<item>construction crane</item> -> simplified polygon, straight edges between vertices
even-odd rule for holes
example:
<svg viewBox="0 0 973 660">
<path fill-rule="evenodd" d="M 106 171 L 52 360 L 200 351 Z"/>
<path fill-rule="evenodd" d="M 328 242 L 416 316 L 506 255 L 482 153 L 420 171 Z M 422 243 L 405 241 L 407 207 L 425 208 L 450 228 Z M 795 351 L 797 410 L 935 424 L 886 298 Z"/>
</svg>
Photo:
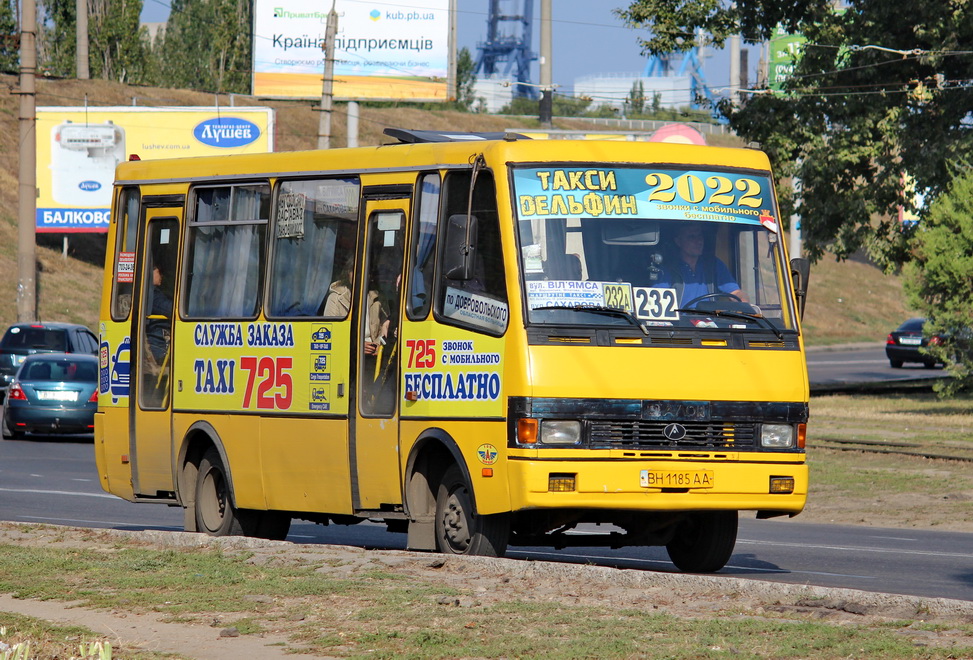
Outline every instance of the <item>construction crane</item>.
<svg viewBox="0 0 973 660">
<path fill-rule="evenodd" d="M 517 83 L 529 83 L 515 85 L 515 96 L 537 99 L 536 86 L 530 86 L 530 63 L 537 59 L 537 54 L 531 51 L 533 0 L 523 0 L 521 13 L 517 14 L 506 14 L 501 11 L 501 0 L 489 0 L 487 40 L 478 44 L 479 53 L 474 72 L 482 76 L 510 75 L 515 71 L 515 79 Z M 503 23 L 512 23 L 514 27 L 513 34 L 506 34 L 503 28 Z"/>
</svg>

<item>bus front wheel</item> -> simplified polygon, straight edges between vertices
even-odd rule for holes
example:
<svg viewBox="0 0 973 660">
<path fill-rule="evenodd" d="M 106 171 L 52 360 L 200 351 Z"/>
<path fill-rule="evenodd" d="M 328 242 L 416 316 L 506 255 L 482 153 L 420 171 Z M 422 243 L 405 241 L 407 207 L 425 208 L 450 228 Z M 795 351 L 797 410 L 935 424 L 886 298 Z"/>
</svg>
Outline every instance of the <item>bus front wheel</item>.
<svg viewBox="0 0 973 660">
<path fill-rule="evenodd" d="M 717 571 L 724 567 L 732 554 L 736 541 L 738 525 L 738 515 L 736 511 L 713 511 L 693 514 L 678 525 L 674 537 L 666 547 L 670 559 L 682 572 L 707 573 Z"/>
<path fill-rule="evenodd" d="M 448 554 L 455 554 L 489 556 L 502 556 L 506 549 L 510 530 L 509 517 L 505 514 L 484 516 L 475 514 L 471 489 L 459 467 L 454 463 L 445 473 L 439 486 L 436 504 L 436 538 L 439 551 Z"/>
</svg>

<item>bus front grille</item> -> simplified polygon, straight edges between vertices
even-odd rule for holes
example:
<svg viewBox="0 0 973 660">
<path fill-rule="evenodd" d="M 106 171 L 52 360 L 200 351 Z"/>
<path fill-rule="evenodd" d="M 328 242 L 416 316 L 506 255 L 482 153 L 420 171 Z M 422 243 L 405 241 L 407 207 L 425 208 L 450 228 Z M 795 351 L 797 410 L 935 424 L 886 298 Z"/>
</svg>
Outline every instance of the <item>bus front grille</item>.
<svg viewBox="0 0 973 660">
<path fill-rule="evenodd" d="M 755 442 L 755 423 L 716 422 L 678 422 L 685 432 L 680 438 L 681 430 L 671 428 L 667 438 L 666 429 L 672 423 L 668 421 L 620 420 L 590 420 L 589 427 L 590 446 L 597 448 L 641 449 L 656 448 L 707 449 L 753 448 Z"/>
</svg>

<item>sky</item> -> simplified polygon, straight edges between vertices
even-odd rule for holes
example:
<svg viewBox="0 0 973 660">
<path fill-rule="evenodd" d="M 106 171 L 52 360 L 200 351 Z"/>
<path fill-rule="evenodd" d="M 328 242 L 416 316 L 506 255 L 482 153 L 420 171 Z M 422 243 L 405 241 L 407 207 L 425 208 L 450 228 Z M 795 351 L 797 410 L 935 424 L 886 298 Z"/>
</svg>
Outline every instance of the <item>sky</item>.
<svg viewBox="0 0 973 660">
<path fill-rule="evenodd" d="M 624 0 L 594 1 L 568 0 L 552 0 L 552 38 L 553 82 L 558 86 L 557 91 L 568 93 L 574 90 L 575 78 L 599 74 L 642 73 L 647 59 L 639 53 L 638 36 L 646 33 L 628 28 L 612 13 L 612 9 L 627 6 Z M 475 60 L 479 53 L 477 45 L 486 40 L 489 0 L 457 0 L 457 46 L 468 48 Z M 704 74 L 711 89 L 726 87 L 729 80 L 729 59 L 725 52 L 711 52 L 704 60 Z M 164 22 L 169 14 L 169 0 L 143 0 L 142 21 L 147 22 Z M 540 49 L 540 0 L 532 0 L 534 12 L 532 50 L 537 54 Z M 500 0 L 500 10 L 508 16 L 521 13 L 524 0 Z M 502 33 L 510 35 L 519 34 L 519 25 L 506 21 L 502 26 Z M 408 0 L 376 0 L 376 4 L 408 6 Z M 758 56 L 751 52 L 749 80 L 753 80 Z M 539 83 L 538 63 L 532 64 L 532 80 Z"/>
</svg>

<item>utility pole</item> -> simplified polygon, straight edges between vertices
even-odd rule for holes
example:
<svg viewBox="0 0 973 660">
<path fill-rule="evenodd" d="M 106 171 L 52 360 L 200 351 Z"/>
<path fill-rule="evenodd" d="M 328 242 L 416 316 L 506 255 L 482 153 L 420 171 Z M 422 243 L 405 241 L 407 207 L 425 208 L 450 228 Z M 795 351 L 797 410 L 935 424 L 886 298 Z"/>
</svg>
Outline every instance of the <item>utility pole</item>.
<svg viewBox="0 0 973 660">
<path fill-rule="evenodd" d="M 730 51 L 729 90 L 731 103 L 735 107 L 739 106 L 740 75 L 741 67 L 741 39 L 740 35 L 733 35 L 729 37 L 728 46 Z"/>
<path fill-rule="evenodd" d="M 36 200 L 36 100 L 35 80 L 37 55 L 36 50 L 36 0 L 23 0 L 21 18 L 19 148 L 18 257 L 17 309 L 18 321 L 23 322 L 36 320 L 36 258 L 35 254 Z"/>
<path fill-rule="evenodd" d="M 88 14 L 88 9 L 87 0 L 76 0 L 76 60 L 77 78 L 81 80 L 86 80 L 90 78 L 89 67 Z"/>
<path fill-rule="evenodd" d="M 318 138 L 317 149 L 330 149 L 330 144 L 333 101 L 334 42 L 337 30 L 338 17 L 333 4 L 327 18 L 325 41 L 325 54 L 324 73 L 320 111 Z"/>
<path fill-rule="evenodd" d="M 541 125 L 545 128 L 551 128 L 553 111 L 552 62 L 552 5 L 551 0 L 541 0 L 540 61 L 540 86 L 541 94 L 539 102 L 539 118 Z"/>
</svg>

